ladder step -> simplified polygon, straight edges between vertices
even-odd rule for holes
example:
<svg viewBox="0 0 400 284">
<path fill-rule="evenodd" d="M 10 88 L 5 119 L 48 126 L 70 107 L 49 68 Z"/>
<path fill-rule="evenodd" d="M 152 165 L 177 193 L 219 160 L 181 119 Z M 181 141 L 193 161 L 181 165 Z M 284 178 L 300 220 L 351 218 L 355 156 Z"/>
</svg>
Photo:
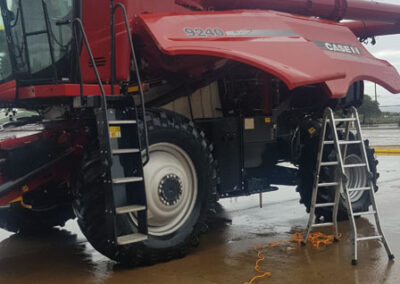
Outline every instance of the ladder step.
<svg viewBox="0 0 400 284">
<path fill-rule="evenodd" d="M 140 211 L 142 211 L 146 210 L 146 206 L 138 205 L 130 205 L 132 206 L 128 206 L 120 207 L 116 208 L 116 214 L 123 214 L 132 213 Z"/>
<path fill-rule="evenodd" d="M 371 190 L 371 187 L 363 187 L 359 188 L 354 188 L 348 189 L 348 192 L 352 192 L 363 191 Z"/>
<path fill-rule="evenodd" d="M 32 36 L 44 34 L 46 34 L 49 32 L 46 30 L 39 30 L 41 31 L 37 31 L 26 33 L 26 35 L 27 37 Z"/>
<path fill-rule="evenodd" d="M 132 183 L 137 182 L 143 181 L 143 178 L 141 177 L 129 177 L 125 178 L 119 178 L 113 179 L 113 183 L 116 184 Z"/>
<path fill-rule="evenodd" d="M 112 154 L 114 155 L 129 154 L 134 153 L 138 153 L 141 151 L 138 149 L 114 149 L 116 150 L 112 150 Z"/>
<path fill-rule="evenodd" d="M 352 164 L 344 165 L 344 168 L 353 168 L 362 167 L 366 167 L 367 165 L 366 163 L 362 163 L 360 164 Z"/>
<path fill-rule="evenodd" d="M 137 121 L 135 120 L 111 120 L 110 122 L 109 120 L 109 125 L 122 125 L 137 124 Z"/>
<path fill-rule="evenodd" d="M 315 204 L 315 208 L 328 207 L 334 206 L 336 204 L 334 203 L 321 203 L 319 204 Z"/>
<path fill-rule="evenodd" d="M 363 241 L 374 240 L 379 240 L 383 238 L 383 237 L 379 235 L 379 236 L 363 237 L 358 238 L 355 240 L 359 241 Z"/>
<path fill-rule="evenodd" d="M 353 214 L 355 217 L 358 216 L 372 215 L 376 214 L 376 211 L 368 211 L 366 212 L 361 212 L 353 213 Z"/>
<path fill-rule="evenodd" d="M 350 141 L 340 140 L 339 143 L 341 145 L 348 145 L 357 144 L 361 144 L 361 141 L 359 140 L 354 140 Z M 334 141 L 324 141 L 324 145 L 333 145 L 335 144 Z"/>
<path fill-rule="evenodd" d="M 337 161 L 333 161 L 335 162 L 321 162 L 321 164 L 319 165 L 324 166 L 334 166 L 339 165 L 339 162 Z"/>
<path fill-rule="evenodd" d="M 143 234 L 138 233 L 134 234 L 117 237 L 117 241 L 118 245 L 126 245 L 143 241 L 148 239 L 148 236 Z"/>
<path fill-rule="evenodd" d="M 329 183 L 322 183 L 318 184 L 318 187 L 332 187 L 337 186 L 340 184 L 337 182 L 333 182 Z"/>
<path fill-rule="evenodd" d="M 312 226 L 313 228 L 322 227 L 332 226 L 335 224 L 332 222 L 328 222 L 330 223 L 325 223 L 313 224 Z"/>
</svg>

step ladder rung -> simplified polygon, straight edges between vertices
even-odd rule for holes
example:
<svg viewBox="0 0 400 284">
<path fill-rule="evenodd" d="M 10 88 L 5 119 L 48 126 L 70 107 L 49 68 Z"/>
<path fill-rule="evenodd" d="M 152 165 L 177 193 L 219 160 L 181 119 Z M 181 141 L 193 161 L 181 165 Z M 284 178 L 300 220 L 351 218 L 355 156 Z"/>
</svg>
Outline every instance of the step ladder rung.
<svg viewBox="0 0 400 284">
<path fill-rule="evenodd" d="M 331 203 L 325 203 L 315 204 L 315 208 L 327 207 L 331 207 L 335 205 L 335 203 L 333 202 Z"/>
<path fill-rule="evenodd" d="M 363 187 L 359 188 L 354 188 L 348 189 L 348 192 L 352 192 L 363 191 L 371 190 L 371 187 Z"/>
<path fill-rule="evenodd" d="M 352 214 L 356 217 L 357 216 L 361 216 L 372 215 L 376 214 L 376 211 L 369 211 L 365 212 L 360 212 L 354 213 Z"/>
<path fill-rule="evenodd" d="M 358 164 L 349 164 L 342 166 L 345 168 L 354 168 L 365 167 L 368 165 L 365 163 L 362 163 Z"/>
<path fill-rule="evenodd" d="M 141 151 L 138 149 L 114 149 L 113 151 L 112 149 L 112 153 L 113 155 L 130 154 L 134 153 L 138 153 Z"/>
<path fill-rule="evenodd" d="M 113 179 L 113 183 L 116 184 L 121 184 L 130 183 L 139 182 L 143 181 L 143 178 L 141 177 L 127 177 L 125 178 L 117 178 Z"/>
<path fill-rule="evenodd" d="M 339 127 L 338 126 L 337 131 L 343 131 L 343 132 L 347 130 L 348 129 L 343 127 Z M 349 127 L 349 130 L 351 131 L 355 131 L 358 130 L 354 127 Z"/>
<path fill-rule="evenodd" d="M 355 240 L 359 241 L 363 241 L 374 240 L 379 240 L 383 238 L 381 235 L 377 235 L 379 236 L 362 237 L 359 237 Z"/>
<path fill-rule="evenodd" d="M 324 166 L 335 166 L 339 165 L 339 162 L 337 161 L 333 161 L 331 162 L 321 162 L 321 164 L 319 165 Z"/>
<path fill-rule="evenodd" d="M 141 211 L 145 211 L 146 210 L 146 206 L 140 205 L 130 205 L 132 206 L 128 206 L 120 207 L 116 208 L 116 214 L 125 214 L 137 212 Z"/>
<path fill-rule="evenodd" d="M 315 228 L 322 227 L 333 226 L 334 224 L 333 222 L 329 222 L 327 223 L 321 223 L 313 224 L 312 227 Z"/>
<path fill-rule="evenodd" d="M 356 118 L 352 117 L 354 118 L 335 118 L 334 121 L 337 122 L 351 122 L 356 121 Z"/>
<path fill-rule="evenodd" d="M 330 187 L 339 186 L 339 183 L 337 182 L 332 182 L 328 183 L 320 183 L 319 182 L 318 187 Z"/>
<path fill-rule="evenodd" d="M 148 238 L 148 236 L 143 234 L 137 233 L 136 234 L 132 234 L 123 236 L 117 237 L 117 241 L 118 245 L 128 245 L 134 243 L 136 243 L 147 240 Z"/>
<path fill-rule="evenodd" d="M 135 120 L 110 120 L 109 123 L 109 125 L 122 125 L 137 124 L 137 121 Z"/>
<path fill-rule="evenodd" d="M 354 140 L 348 141 L 344 140 L 340 140 L 338 141 L 339 145 L 346 145 L 361 144 L 361 141 L 359 140 Z M 333 145 L 336 143 L 333 141 L 324 141 L 324 145 Z"/>
</svg>

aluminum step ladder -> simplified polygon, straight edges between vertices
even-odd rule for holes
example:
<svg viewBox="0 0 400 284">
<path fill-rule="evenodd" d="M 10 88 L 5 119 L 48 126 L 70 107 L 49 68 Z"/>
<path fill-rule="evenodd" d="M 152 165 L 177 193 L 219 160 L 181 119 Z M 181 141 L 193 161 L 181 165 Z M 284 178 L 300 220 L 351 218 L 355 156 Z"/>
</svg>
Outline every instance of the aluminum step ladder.
<svg viewBox="0 0 400 284">
<path fill-rule="evenodd" d="M 302 244 L 305 245 L 312 229 L 320 227 L 334 226 L 334 231 L 335 241 L 339 240 L 338 225 L 337 219 L 341 193 L 342 189 L 346 202 L 346 206 L 351 227 L 352 237 L 352 264 L 356 266 L 358 258 L 357 255 L 358 242 L 370 240 L 381 240 L 391 261 L 395 258 L 391 251 L 382 230 L 375 198 L 374 186 L 368 160 L 357 109 L 353 107 L 348 112 L 347 117 L 336 118 L 332 109 L 328 107 L 325 111 L 323 119 L 323 127 L 321 133 L 312 195 L 310 214 L 308 224 L 304 235 Z M 371 178 L 369 183 L 366 187 L 358 188 L 348 188 L 345 168 L 365 168 L 365 170 Z M 372 205 L 372 211 L 354 213 L 353 210 L 349 193 L 359 191 L 368 191 Z M 375 218 L 376 228 L 379 234 L 372 236 L 358 236 L 355 217 L 373 215 Z M 363 163 L 357 164 L 345 164 L 344 161 L 347 155 L 347 150 L 349 145 L 359 145 Z M 332 222 L 320 223 L 315 223 L 315 213 L 317 208 L 322 208 L 325 207 L 333 207 L 332 218 Z M 339 173 L 336 181 L 328 182 L 320 182 L 320 173 L 322 167 L 336 167 Z M 332 188 L 335 192 L 334 202 L 330 203 L 317 203 L 318 192 L 322 188 Z M 325 145 L 334 145 L 337 159 L 336 161 L 323 161 Z M 344 124 L 344 140 L 339 139 L 337 126 L 338 122 Z M 355 130 L 355 140 L 350 140 L 350 130 Z M 326 140 L 331 138 L 327 137 L 333 137 L 333 140 Z"/>
</svg>

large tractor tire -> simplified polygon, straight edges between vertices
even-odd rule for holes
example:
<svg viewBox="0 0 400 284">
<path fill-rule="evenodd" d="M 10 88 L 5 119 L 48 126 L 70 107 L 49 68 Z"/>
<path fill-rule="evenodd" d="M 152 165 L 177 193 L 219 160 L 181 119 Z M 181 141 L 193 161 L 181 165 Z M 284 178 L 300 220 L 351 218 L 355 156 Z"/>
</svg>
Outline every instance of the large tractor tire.
<svg viewBox="0 0 400 284">
<path fill-rule="evenodd" d="M 67 220 L 75 218 L 71 203 L 68 203 L 55 205 L 48 208 L 36 209 L 28 209 L 24 207 L 19 203 L 13 203 L 6 206 L 0 207 L 0 228 L 4 229 L 11 232 L 23 234 L 34 234 L 43 233 L 56 226 L 64 226 Z"/>
<path fill-rule="evenodd" d="M 153 110 L 146 115 L 149 130 L 150 154 L 150 160 L 144 169 L 148 214 L 148 227 L 149 233 L 148 240 L 125 246 L 116 246 L 107 241 L 107 233 L 105 209 L 106 190 L 102 181 L 101 173 L 105 170 L 105 165 L 100 161 L 96 160 L 98 149 L 88 149 L 77 185 L 77 192 L 74 207 L 81 230 L 93 246 L 104 255 L 120 263 L 131 266 L 152 264 L 184 256 L 191 247 L 198 245 L 199 237 L 201 233 L 206 231 L 208 219 L 214 215 L 217 195 L 216 188 L 217 179 L 215 163 L 212 153 L 212 148 L 207 142 L 203 133 L 195 127 L 193 123 L 181 116 L 172 113 Z M 117 216 L 118 227 L 127 233 L 137 232 L 134 216 Z M 143 125 L 139 122 L 139 127 L 143 130 Z"/>
<path fill-rule="evenodd" d="M 299 183 L 297 189 L 300 195 L 300 202 L 306 206 L 307 212 L 310 212 L 311 200 L 318 147 L 319 140 L 315 138 L 308 142 L 304 149 L 300 160 L 299 171 Z M 348 178 L 347 187 L 350 188 L 368 187 L 370 179 L 365 168 L 350 168 L 345 170 Z M 362 212 L 367 211 L 371 203 L 368 191 L 349 192 L 352 203 L 353 212 Z M 368 139 L 365 143 L 375 193 L 378 189 L 377 182 L 378 177 L 377 168 L 378 161 L 374 158 L 374 150 L 370 148 Z M 362 164 L 362 160 L 359 145 L 352 145 L 348 147 L 347 157 L 344 160 L 345 164 Z M 321 167 L 320 182 L 333 182 L 338 174 L 338 170 L 333 167 Z M 333 188 L 320 188 L 317 197 L 317 203 L 329 203 L 334 201 L 334 192 Z M 332 220 L 332 207 L 316 208 L 316 217 L 318 221 L 322 216 L 326 222 Z M 340 199 L 340 203 L 338 215 L 338 220 L 347 220 L 348 216 L 346 206 L 346 200 L 343 193 Z M 326 150 L 324 156 L 324 161 L 337 161 L 333 146 Z M 352 134 L 350 139 L 355 140 Z"/>
</svg>

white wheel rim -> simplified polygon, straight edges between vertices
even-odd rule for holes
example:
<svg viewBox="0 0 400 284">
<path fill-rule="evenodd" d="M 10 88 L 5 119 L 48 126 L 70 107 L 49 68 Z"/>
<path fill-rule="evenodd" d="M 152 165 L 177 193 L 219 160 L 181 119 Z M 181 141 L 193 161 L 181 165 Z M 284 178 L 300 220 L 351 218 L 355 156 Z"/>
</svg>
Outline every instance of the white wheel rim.
<svg viewBox="0 0 400 284">
<path fill-rule="evenodd" d="M 196 170 L 192 161 L 188 154 L 182 149 L 174 144 L 166 143 L 157 143 L 149 147 L 150 159 L 144 168 L 144 174 L 146 189 L 148 224 L 148 231 L 149 235 L 158 236 L 162 236 L 170 234 L 176 231 L 183 226 L 191 215 L 195 205 L 198 191 Z M 137 224 L 136 216 L 130 214 L 132 221 Z"/>
<path fill-rule="evenodd" d="M 358 188 L 367 187 L 369 182 L 368 176 L 365 167 L 356 167 L 354 168 L 346 168 L 345 173 L 348 179 L 347 184 L 347 188 Z M 364 163 L 360 156 L 355 154 L 351 154 L 345 158 L 344 162 L 346 165 L 355 164 L 360 164 Z M 363 191 L 356 191 L 352 192 L 349 192 L 350 199 L 352 203 L 359 201 L 362 197 L 364 193 Z M 341 192 L 343 198 L 345 198 L 344 192 L 342 187 Z"/>
</svg>

